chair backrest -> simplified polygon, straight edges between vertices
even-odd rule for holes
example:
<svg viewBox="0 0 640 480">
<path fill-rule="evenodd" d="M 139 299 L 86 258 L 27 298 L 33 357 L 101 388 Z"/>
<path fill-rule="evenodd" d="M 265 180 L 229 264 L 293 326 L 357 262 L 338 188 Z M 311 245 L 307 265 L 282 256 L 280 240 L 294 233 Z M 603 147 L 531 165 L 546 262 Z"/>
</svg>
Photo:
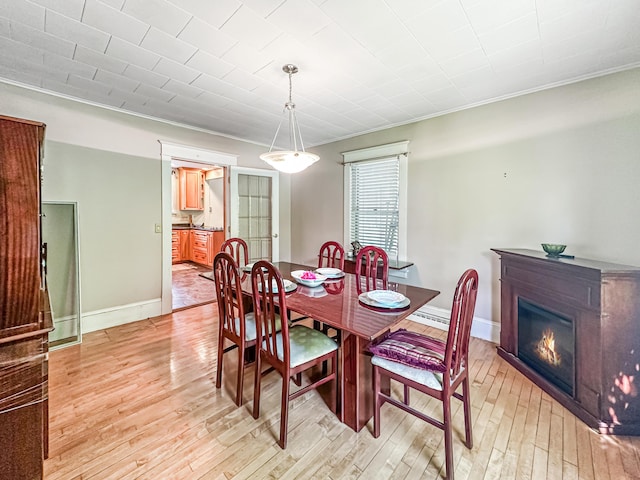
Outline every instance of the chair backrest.
<svg viewBox="0 0 640 480">
<path fill-rule="evenodd" d="M 238 295 L 242 299 L 241 280 L 237 264 L 230 254 L 223 252 L 218 252 L 214 258 L 213 267 L 213 277 L 215 285 L 219 316 L 220 329 L 231 335 L 230 338 L 234 341 L 239 342 L 246 338 L 243 301 L 237 302 Z M 236 322 L 237 317 L 240 321 Z"/>
<path fill-rule="evenodd" d="M 320 247 L 318 262 L 318 268 L 324 267 L 335 268 L 339 268 L 340 270 L 344 270 L 344 249 L 340 243 L 333 241 L 327 241 Z"/>
<path fill-rule="evenodd" d="M 266 260 L 260 260 L 253 264 L 251 273 L 252 291 L 255 318 L 257 329 L 257 344 L 264 350 L 269 363 L 283 373 L 290 364 L 289 329 L 286 317 L 286 294 L 281 274 L 275 266 Z M 276 341 L 277 331 L 281 331 L 282 343 Z M 281 314 L 281 322 L 277 321 Z M 279 352 L 282 359 L 278 358 Z"/>
<path fill-rule="evenodd" d="M 238 267 L 242 267 L 248 264 L 248 247 L 246 242 L 240 238 L 235 237 L 227 239 L 223 242 L 221 246 L 220 251 L 229 253 L 236 262 Z"/>
<path fill-rule="evenodd" d="M 468 355 L 471 327 L 474 315 L 478 284 L 478 274 L 476 270 L 472 269 L 468 269 L 463 273 L 458 282 L 454 295 L 446 346 L 445 355 L 445 362 L 446 368 L 445 375 L 451 375 L 451 379 L 455 379 L 463 367 L 468 369 Z"/>
<path fill-rule="evenodd" d="M 388 281 L 388 256 L 384 250 L 375 246 L 366 246 L 360 249 L 356 257 L 356 265 L 355 269 L 358 294 L 364 291 L 369 291 L 379 289 L 387 289 Z"/>
</svg>

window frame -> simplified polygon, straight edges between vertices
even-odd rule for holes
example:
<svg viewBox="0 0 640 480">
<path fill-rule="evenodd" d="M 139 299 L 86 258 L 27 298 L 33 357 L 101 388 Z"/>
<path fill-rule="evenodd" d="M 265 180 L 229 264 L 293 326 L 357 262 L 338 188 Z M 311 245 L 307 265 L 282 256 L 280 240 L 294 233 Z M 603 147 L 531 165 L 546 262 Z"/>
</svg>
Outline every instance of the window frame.
<svg viewBox="0 0 640 480">
<path fill-rule="evenodd" d="M 344 211 L 344 243 L 345 249 L 349 250 L 351 246 L 350 234 L 351 230 L 351 173 L 350 164 L 357 162 L 378 161 L 387 158 L 397 157 L 399 161 L 399 174 L 398 209 L 399 213 L 398 224 L 398 249 L 397 256 L 390 256 L 390 260 L 407 261 L 407 196 L 408 174 L 408 153 L 409 141 L 403 141 L 394 143 L 346 152 L 342 152 L 343 158 L 343 164 L 345 168 L 343 177 L 344 181 L 344 197 L 343 201 Z"/>
</svg>

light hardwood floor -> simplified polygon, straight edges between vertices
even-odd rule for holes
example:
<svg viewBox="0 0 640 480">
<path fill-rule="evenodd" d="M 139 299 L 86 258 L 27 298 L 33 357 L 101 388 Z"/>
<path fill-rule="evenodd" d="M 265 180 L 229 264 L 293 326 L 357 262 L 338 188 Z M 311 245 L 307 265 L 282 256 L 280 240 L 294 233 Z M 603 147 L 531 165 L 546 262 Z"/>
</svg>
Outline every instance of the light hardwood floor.
<svg viewBox="0 0 640 480">
<path fill-rule="evenodd" d="M 443 432 L 386 404 L 382 411 L 382 432 L 379 440 L 371 436 L 371 423 L 357 434 L 339 422 L 315 391 L 294 400 L 290 413 L 288 449 L 282 451 L 277 445 L 279 417 L 280 379 L 276 373 L 264 377 L 261 416 L 257 421 L 251 417 L 253 368 L 248 369 L 244 405 L 237 408 L 232 399 L 236 353 L 226 354 L 223 389 L 215 390 L 217 313 L 215 303 L 85 335 L 82 344 L 50 353 L 50 458 L 44 462 L 46 480 L 127 479 L 356 479 L 430 479 L 443 478 Z M 468 450 L 462 444 L 464 432 L 460 402 L 454 402 L 455 479 L 575 479 L 612 480 L 640 478 L 640 437 L 599 436 L 496 355 L 494 344 L 472 338 L 471 355 L 471 385 L 474 449 Z M 412 402 L 437 415 L 440 404 L 415 393 Z M 402 326 L 442 337 L 444 333 L 406 320 Z"/>
</svg>

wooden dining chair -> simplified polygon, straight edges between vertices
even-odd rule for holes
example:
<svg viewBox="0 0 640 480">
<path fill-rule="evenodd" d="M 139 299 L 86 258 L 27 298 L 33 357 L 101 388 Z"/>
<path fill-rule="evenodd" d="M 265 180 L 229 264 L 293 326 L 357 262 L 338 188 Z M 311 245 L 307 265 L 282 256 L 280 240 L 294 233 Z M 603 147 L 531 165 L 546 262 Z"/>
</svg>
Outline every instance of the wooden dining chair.
<svg viewBox="0 0 640 480">
<path fill-rule="evenodd" d="M 341 244 L 335 241 L 327 241 L 320 248 L 318 260 L 318 268 L 326 267 L 329 268 L 338 268 L 344 271 L 345 254 L 344 249 Z"/>
<path fill-rule="evenodd" d="M 226 240 L 221 244 L 220 251 L 229 253 L 235 261 L 238 267 L 243 267 L 248 264 L 248 248 L 247 243 L 242 239 L 237 237 L 233 237 Z"/>
<path fill-rule="evenodd" d="M 369 245 L 362 248 L 357 252 L 355 270 L 357 290 L 359 295 L 363 292 L 380 289 L 386 290 L 388 285 L 388 257 L 385 251 L 381 248 Z"/>
<path fill-rule="evenodd" d="M 446 342 L 414 332 L 399 330 L 390 334 L 380 342 L 371 345 L 369 349 L 374 355 L 372 360 L 374 375 L 374 438 L 380 437 L 380 410 L 385 401 L 443 430 L 445 449 L 445 471 L 448 479 L 454 479 L 451 414 L 451 398 L 455 397 L 463 402 L 465 426 L 465 443 L 468 449 L 473 447 L 469 391 L 469 366 L 468 355 L 471 326 L 474 314 L 478 283 L 478 273 L 470 268 L 460 277 L 454 295 L 449 327 Z M 409 391 L 411 387 L 443 402 L 443 421 L 433 418 L 410 406 Z M 381 390 L 382 378 L 388 378 L 404 384 L 403 400 L 396 399 Z M 455 392 L 462 384 L 462 394 Z"/>
<path fill-rule="evenodd" d="M 277 311 L 286 311 L 286 295 L 280 271 L 268 261 L 260 260 L 253 265 L 251 274 L 255 317 L 257 322 L 257 346 L 254 393 L 253 418 L 258 418 L 260 410 L 262 367 L 263 362 L 270 364 L 282 377 L 281 415 L 279 444 L 282 449 L 286 448 L 287 440 L 289 401 L 328 382 L 333 382 L 333 393 L 330 407 L 332 412 L 336 413 L 337 389 L 337 344 L 323 333 L 303 325 L 290 326 L 283 320 L 281 331 L 276 331 Z M 290 380 L 293 378 L 297 385 L 302 386 L 302 372 L 320 364 L 329 359 L 332 367 L 329 372 L 292 393 L 290 391 Z"/>
<path fill-rule="evenodd" d="M 244 302 L 236 300 L 243 297 L 241 287 L 241 277 L 236 262 L 229 253 L 220 252 L 215 255 L 213 266 L 213 279 L 215 283 L 219 320 L 216 384 L 216 388 L 220 388 L 222 381 L 223 359 L 224 353 L 236 348 L 238 349 L 237 381 L 235 402 L 239 407 L 243 400 L 242 396 L 245 368 L 250 362 L 246 361 L 245 351 L 256 344 L 257 330 L 253 313 L 245 313 Z M 233 344 L 225 349 L 225 340 L 229 340 Z"/>
</svg>

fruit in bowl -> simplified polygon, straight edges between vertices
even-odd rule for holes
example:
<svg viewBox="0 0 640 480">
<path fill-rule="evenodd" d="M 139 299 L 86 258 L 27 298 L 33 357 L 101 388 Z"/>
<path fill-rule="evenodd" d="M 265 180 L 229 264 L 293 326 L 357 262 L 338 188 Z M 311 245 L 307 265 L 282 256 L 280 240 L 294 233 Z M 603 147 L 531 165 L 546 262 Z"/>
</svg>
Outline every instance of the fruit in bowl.
<svg viewBox="0 0 640 480">
<path fill-rule="evenodd" d="M 546 252 L 548 256 L 558 256 L 563 253 L 566 248 L 566 245 L 558 244 L 541 243 L 542 247 L 545 252 Z"/>
<path fill-rule="evenodd" d="M 325 281 L 327 277 L 313 272 L 311 271 L 297 270 L 291 272 L 291 276 L 299 283 L 303 285 L 311 287 L 315 287 L 321 285 Z"/>
</svg>

